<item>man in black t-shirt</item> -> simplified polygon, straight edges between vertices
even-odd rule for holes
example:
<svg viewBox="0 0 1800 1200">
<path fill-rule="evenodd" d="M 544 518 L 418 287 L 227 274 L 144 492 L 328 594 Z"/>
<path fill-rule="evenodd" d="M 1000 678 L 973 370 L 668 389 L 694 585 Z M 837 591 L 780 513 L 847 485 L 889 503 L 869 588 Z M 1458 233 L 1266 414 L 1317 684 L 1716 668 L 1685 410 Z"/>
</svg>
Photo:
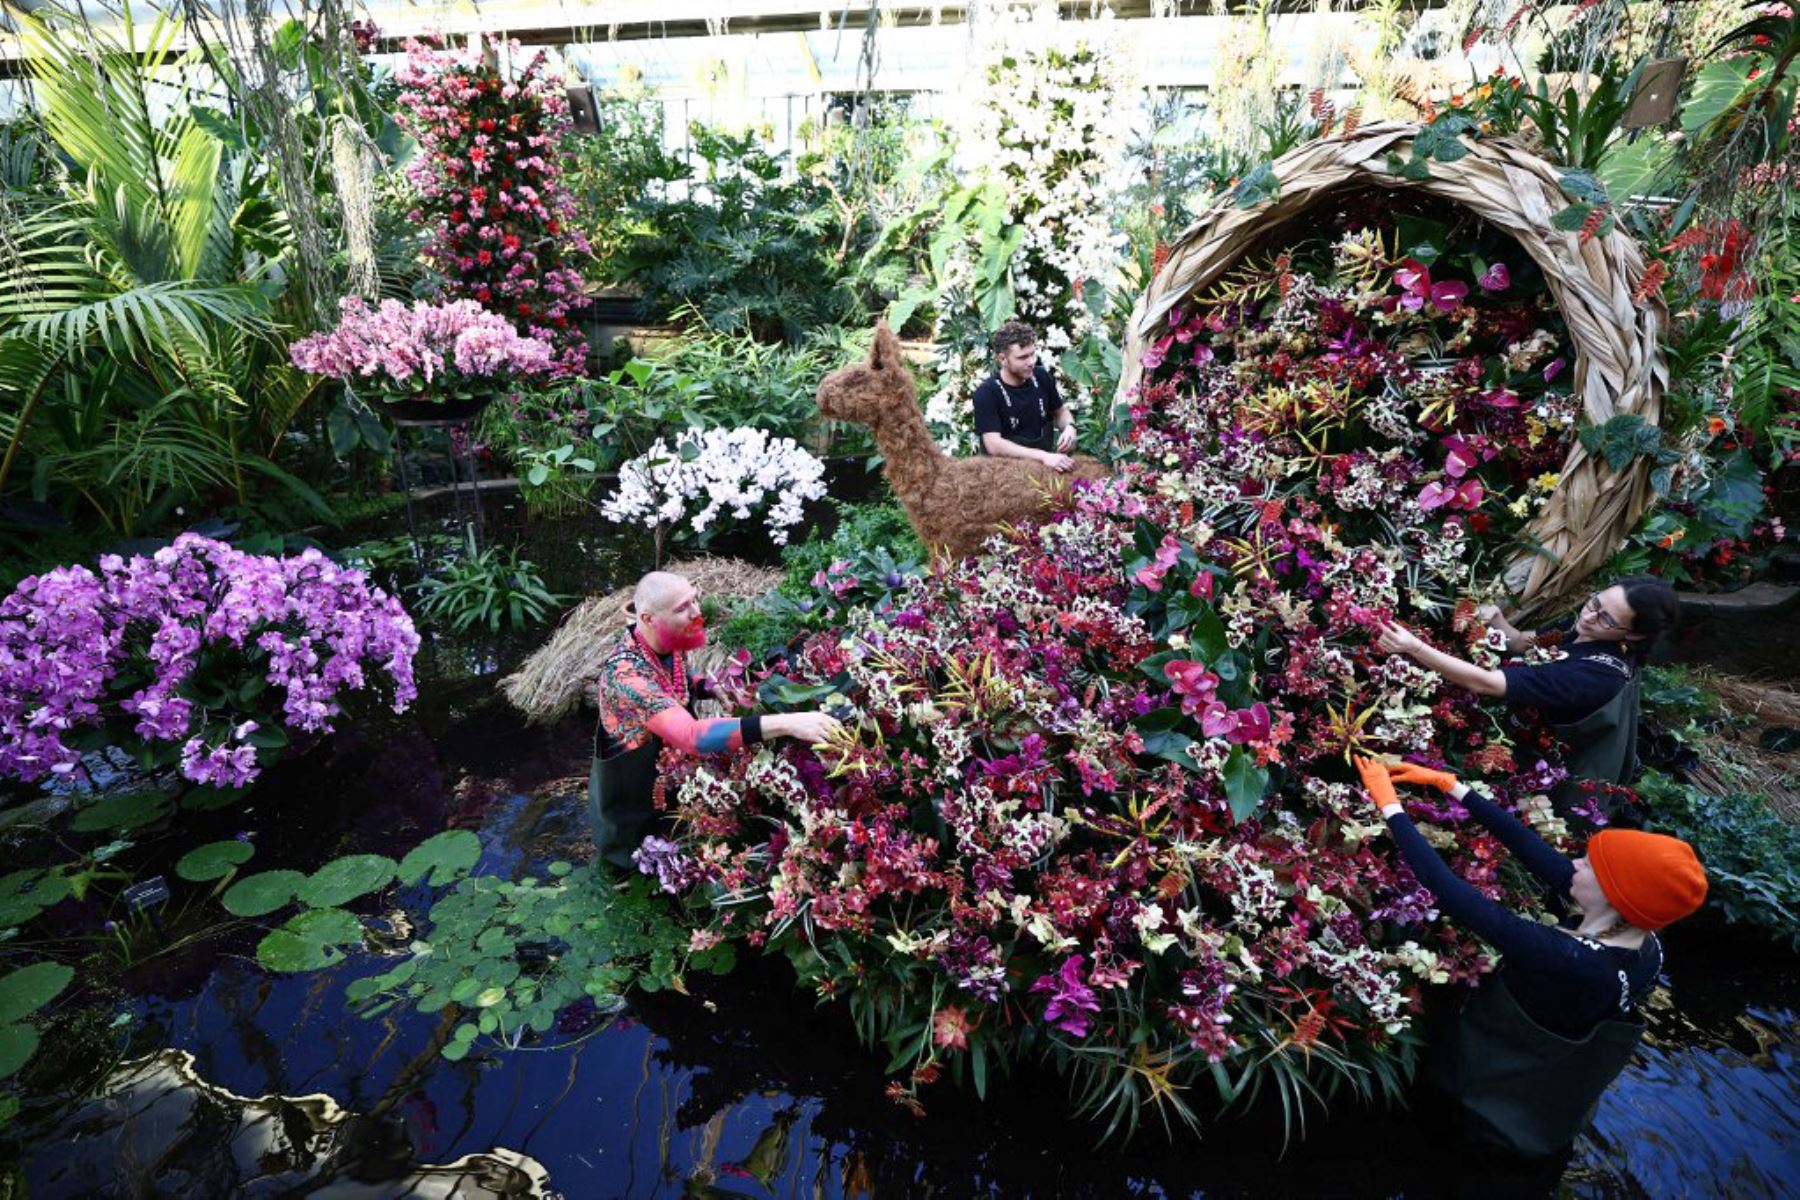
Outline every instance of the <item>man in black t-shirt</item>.
<svg viewBox="0 0 1800 1200">
<path fill-rule="evenodd" d="M 1005 323 L 992 337 L 998 371 L 980 384 L 974 394 L 975 429 L 982 454 L 1023 458 L 1043 463 L 1060 474 L 1070 471 L 1074 464 L 1068 453 L 1076 446 L 1072 414 L 1062 400 L 1050 371 L 1038 365 L 1034 330 L 1022 322 L 1014 321 Z"/>
</svg>

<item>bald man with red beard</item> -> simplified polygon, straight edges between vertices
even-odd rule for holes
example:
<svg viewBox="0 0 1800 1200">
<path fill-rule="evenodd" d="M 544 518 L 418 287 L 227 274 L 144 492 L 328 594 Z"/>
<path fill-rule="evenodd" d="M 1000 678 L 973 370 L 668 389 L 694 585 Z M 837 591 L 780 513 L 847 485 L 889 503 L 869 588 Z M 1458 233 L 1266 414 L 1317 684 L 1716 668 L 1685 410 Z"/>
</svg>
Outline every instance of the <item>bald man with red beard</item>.
<svg viewBox="0 0 1800 1200">
<path fill-rule="evenodd" d="M 689 754 L 727 753 L 773 737 L 795 737 L 813 745 L 834 738 L 842 728 L 836 719 L 821 711 L 697 719 L 690 712 L 690 680 L 685 656 L 705 646 L 706 633 L 698 589 L 681 575 L 658 571 L 642 577 L 633 593 L 632 620 L 605 661 L 597 678 L 596 701 L 599 711 L 590 776 L 588 813 L 599 859 L 629 872 L 633 856 L 654 820 L 653 797 L 660 751 L 665 744 Z"/>
</svg>

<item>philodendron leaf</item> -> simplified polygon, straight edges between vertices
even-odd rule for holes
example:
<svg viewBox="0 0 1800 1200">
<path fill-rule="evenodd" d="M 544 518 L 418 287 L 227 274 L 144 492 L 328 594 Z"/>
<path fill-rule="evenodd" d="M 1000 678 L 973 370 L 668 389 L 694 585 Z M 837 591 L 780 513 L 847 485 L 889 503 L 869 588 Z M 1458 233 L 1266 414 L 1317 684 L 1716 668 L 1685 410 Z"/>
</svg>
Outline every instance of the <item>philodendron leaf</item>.
<svg viewBox="0 0 1800 1200">
<path fill-rule="evenodd" d="M 397 868 L 395 861 L 383 855 L 362 854 L 342 857 L 322 866 L 298 888 L 297 895 L 302 902 L 314 908 L 331 908 L 383 888 L 394 880 Z"/>
<path fill-rule="evenodd" d="M 428 882 L 434 886 L 442 886 L 474 867 L 480 856 L 481 844 L 478 835 L 466 830 L 447 830 L 431 837 L 404 856 L 397 869 L 399 883 L 411 886 L 429 873 Z"/>
<path fill-rule="evenodd" d="M 0 1079 L 9 1078 L 28 1062 L 38 1046 L 38 1032 L 32 1026 L 21 1024 L 0 1025 Z"/>
<path fill-rule="evenodd" d="M 222 878 L 250 859 L 254 853 L 254 847 L 247 842 L 228 840 L 205 844 L 183 855 L 175 864 L 175 872 L 180 878 L 194 882 L 204 882 Z"/>
<path fill-rule="evenodd" d="M 40 962 L 15 970 L 0 978 L 0 1023 L 12 1023 L 37 1010 L 61 993 L 74 976 L 73 969 L 61 963 Z"/>
<path fill-rule="evenodd" d="M 227 910 L 240 917 L 253 917 L 265 915 L 292 902 L 299 888 L 307 881 L 307 877 L 298 871 L 288 870 L 277 870 L 255 874 L 237 882 L 224 893 L 221 902 Z"/>
</svg>

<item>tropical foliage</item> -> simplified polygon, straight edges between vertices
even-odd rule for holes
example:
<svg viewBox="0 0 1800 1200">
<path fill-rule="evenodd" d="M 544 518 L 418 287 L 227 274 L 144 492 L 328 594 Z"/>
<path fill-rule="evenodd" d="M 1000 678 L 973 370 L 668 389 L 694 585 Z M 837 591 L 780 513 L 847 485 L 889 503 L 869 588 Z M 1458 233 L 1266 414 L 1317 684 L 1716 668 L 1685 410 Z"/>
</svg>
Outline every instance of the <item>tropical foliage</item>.
<svg viewBox="0 0 1800 1200">
<path fill-rule="evenodd" d="M 323 516 L 329 514 L 315 493 L 276 462 L 276 451 L 316 384 L 287 364 L 278 326 L 290 316 L 291 231 L 267 163 L 210 108 L 165 103 L 172 87 L 199 86 L 199 53 L 176 51 L 179 23 L 160 16 L 146 29 L 125 15 L 119 42 L 48 10 L 21 19 L 37 99 L 36 136 L 53 185 L 16 200 L 0 275 L 0 421 L 0 489 L 28 481 L 32 494 L 121 533 L 159 524 L 183 504 L 249 503 L 256 481 L 283 486 Z"/>
</svg>

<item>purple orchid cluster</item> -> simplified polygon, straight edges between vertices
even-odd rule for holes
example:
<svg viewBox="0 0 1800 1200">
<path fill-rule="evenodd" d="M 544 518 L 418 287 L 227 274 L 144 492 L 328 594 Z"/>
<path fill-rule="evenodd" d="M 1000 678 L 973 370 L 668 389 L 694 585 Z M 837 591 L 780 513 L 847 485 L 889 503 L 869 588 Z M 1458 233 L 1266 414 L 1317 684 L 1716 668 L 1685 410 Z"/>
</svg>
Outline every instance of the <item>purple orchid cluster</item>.
<svg viewBox="0 0 1800 1200">
<path fill-rule="evenodd" d="M 290 359 L 301 371 L 368 386 L 397 398 L 469 388 L 477 380 L 484 391 L 498 390 L 512 379 L 549 374 L 554 365 L 551 345 L 537 338 L 520 336 L 509 322 L 469 299 L 438 304 L 419 301 L 409 306 L 387 299 L 372 311 L 360 297 L 350 296 L 340 301 L 341 318 L 337 328 L 296 341 L 290 348 Z"/>
<path fill-rule="evenodd" d="M 177 744 L 181 774 L 193 783 L 243 787 L 259 773 L 257 732 L 276 722 L 303 732 L 330 732 L 344 694 L 370 688 L 375 670 L 386 674 L 396 712 L 417 697 L 412 664 L 421 640 L 398 600 L 369 585 L 363 573 L 338 566 L 313 547 L 286 559 L 247 553 L 221 542 L 188 532 L 151 556 L 103 556 L 97 571 L 70 565 L 25 580 L 0 605 L 0 776 L 28 783 L 80 772 L 81 751 L 69 743 L 83 728 L 102 727 L 117 744 Z"/>
</svg>

